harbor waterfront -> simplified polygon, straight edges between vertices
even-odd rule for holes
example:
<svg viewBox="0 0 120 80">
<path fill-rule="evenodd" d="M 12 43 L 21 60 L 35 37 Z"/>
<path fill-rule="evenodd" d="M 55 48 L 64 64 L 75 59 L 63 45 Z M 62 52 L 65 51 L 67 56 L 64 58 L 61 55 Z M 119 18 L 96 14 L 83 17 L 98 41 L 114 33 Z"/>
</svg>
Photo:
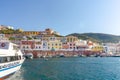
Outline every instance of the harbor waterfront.
<svg viewBox="0 0 120 80">
<path fill-rule="evenodd" d="M 120 8 L 120 0 L 0 0 L 0 58 L 0 80 L 120 80 Z"/>
<path fill-rule="evenodd" d="M 41 58 L 31 59 L 33 60 L 28 59 L 24 62 L 22 68 L 16 74 L 12 76 L 8 79 L 6 80 L 120 80 L 120 58 L 118 57 L 84 57 L 77 57 L 75 58 L 47 58 L 48 60 Z"/>
</svg>

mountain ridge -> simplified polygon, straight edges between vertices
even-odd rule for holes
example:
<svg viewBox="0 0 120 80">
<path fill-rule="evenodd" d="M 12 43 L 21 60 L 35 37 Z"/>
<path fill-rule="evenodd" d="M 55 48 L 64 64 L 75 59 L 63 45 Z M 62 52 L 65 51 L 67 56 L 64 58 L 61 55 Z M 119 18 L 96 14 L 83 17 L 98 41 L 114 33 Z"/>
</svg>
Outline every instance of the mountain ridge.
<svg viewBox="0 0 120 80">
<path fill-rule="evenodd" d="M 115 35 L 111 34 L 101 33 L 71 33 L 73 34 L 69 34 L 65 36 L 75 36 L 79 38 L 80 39 L 86 40 L 90 40 L 98 42 L 102 42 L 106 43 L 107 42 L 115 42 L 115 43 L 120 41 L 120 36 Z"/>
</svg>

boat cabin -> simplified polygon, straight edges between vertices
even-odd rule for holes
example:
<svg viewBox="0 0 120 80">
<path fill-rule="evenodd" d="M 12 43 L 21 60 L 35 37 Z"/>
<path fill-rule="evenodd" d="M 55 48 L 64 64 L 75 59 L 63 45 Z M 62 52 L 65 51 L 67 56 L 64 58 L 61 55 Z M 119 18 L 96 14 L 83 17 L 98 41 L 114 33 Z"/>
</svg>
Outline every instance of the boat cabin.
<svg viewBox="0 0 120 80">
<path fill-rule="evenodd" d="M 22 56 L 22 54 L 20 50 L 19 51 L 19 46 L 17 46 L 17 45 L 10 42 L 0 42 L 0 63 L 11 62 L 12 61 L 21 60 Z"/>
</svg>

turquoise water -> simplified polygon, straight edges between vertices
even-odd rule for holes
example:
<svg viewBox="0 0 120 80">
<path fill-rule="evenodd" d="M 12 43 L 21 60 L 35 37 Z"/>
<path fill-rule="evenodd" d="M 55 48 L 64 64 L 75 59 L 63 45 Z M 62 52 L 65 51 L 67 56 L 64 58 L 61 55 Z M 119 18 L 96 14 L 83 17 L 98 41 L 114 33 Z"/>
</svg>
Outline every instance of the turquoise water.
<svg viewBox="0 0 120 80">
<path fill-rule="evenodd" d="M 47 60 L 41 59 L 26 60 L 22 66 L 21 70 L 14 75 L 9 78 L 9 80 L 120 80 L 120 58 L 107 57 L 98 58 L 100 57 L 89 57 L 87 58 L 51 58 Z"/>
</svg>

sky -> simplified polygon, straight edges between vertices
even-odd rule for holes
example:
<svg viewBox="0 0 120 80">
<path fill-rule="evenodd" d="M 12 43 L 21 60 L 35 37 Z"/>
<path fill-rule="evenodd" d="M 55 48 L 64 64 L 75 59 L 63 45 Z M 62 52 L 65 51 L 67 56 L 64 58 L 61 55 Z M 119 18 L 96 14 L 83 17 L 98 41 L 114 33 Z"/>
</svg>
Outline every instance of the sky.
<svg viewBox="0 0 120 80">
<path fill-rule="evenodd" d="M 109 34 L 120 35 L 120 0 L 0 0 L 0 25 L 8 25 L 12 26 L 16 29 L 20 28 L 26 31 L 42 31 L 47 28 L 50 28 L 58 32 L 62 35 L 65 35 L 73 33 L 90 33 L 88 32 L 97 33 L 105 33 Z"/>
</svg>

